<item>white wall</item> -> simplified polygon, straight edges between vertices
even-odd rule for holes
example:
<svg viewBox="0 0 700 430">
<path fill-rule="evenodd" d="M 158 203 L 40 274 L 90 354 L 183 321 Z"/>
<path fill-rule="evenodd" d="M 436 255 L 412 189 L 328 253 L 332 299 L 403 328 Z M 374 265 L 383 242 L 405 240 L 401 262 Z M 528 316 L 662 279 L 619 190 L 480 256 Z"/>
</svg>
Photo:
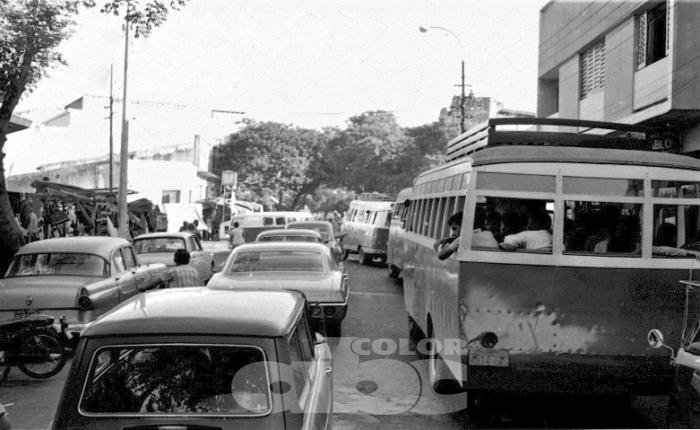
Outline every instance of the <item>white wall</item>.
<svg viewBox="0 0 700 430">
<path fill-rule="evenodd" d="M 129 196 L 128 200 L 132 201 L 144 197 L 149 199 L 155 204 L 162 205 L 163 190 L 180 190 L 180 203 L 193 203 L 198 200 L 205 198 L 206 188 L 206 181 L 197 176 L 197 167 L 190 163 L 186 162 L 151 160 L 130 160 L 128 170 L 128 188 L 138 192 L 138 194 Z"/>
</svg>

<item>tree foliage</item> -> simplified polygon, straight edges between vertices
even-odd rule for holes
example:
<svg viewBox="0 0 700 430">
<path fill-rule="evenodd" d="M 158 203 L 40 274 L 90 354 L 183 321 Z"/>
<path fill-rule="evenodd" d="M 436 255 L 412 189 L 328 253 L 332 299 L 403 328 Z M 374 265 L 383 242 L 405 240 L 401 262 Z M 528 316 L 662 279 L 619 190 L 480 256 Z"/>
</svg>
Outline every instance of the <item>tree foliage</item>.
<svg viewBox="0 0 700 430">
<path fill-rule="evenodd" d="M 224 144 L 216 148 L 213 157 L 213 168 L 216 173 L 226 170 L 232 170 L 238 173 L 238 186 L 237 195 L 246 196 L 269 206 L 271 196 L 277 200 L 279 209 L 293 209 L 304 203 L 302 198 L 305 194 L 313 192 L 320 184 L 319 176 L 314 174 L 310 167 L 320 155 L 321 148 L 325 145 L 326 135 L 322 132 L 271 122 L 250 122 L 245 128 L 227 137 Z"/>
<path fill-rule="evenodd" d="M 58 44 L 71 35 L 74 19 L 82 8 L 95 6 L 95 0 L 1 0 L 0 5 L 0 153 L 2 153 L 9 129 L 12 114 L 23 94 L 32 90 L 39 81 L 51 68 L 66 63 L 61 53 L 57 51 Z M 176 9 L 185 4 L 187 0 L 172 0 L 169 6 L 161 0 L 135 1 L 123 0 L 110 0 L 103 3 L 103 11 L 119 15 L 121 10 L 125 10 L 125 17 L 132 26 L 134 32 L 139 35 L 148 35 L 151 30 L 166 21 L 169 10 Z M 3 163 L 0 159 L 0 270 L 6 267 L 10 259 L 23 242 L 19 228 L 14 221 L 7 191 Z"/>
</svg>

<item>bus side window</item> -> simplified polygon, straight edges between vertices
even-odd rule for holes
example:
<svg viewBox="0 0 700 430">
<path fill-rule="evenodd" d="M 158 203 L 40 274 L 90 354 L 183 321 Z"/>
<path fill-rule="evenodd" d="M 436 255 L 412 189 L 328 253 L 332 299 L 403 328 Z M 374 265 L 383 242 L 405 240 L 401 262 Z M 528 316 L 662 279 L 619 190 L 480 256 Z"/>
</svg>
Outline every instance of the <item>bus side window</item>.
<svg viewBox="0 0 700 430">
<path fill-rule="evenodd" d="M 285 217 L 279 217 L 275 218 L 275 224 L 278 225 L 285 225 Z"/>
<path fill-rule="evenodd" d="M 270 226 L 274 225 L 273 218 L 269 217 L 264 217 L 263 220 L 263 226 Z"/>
</svg>

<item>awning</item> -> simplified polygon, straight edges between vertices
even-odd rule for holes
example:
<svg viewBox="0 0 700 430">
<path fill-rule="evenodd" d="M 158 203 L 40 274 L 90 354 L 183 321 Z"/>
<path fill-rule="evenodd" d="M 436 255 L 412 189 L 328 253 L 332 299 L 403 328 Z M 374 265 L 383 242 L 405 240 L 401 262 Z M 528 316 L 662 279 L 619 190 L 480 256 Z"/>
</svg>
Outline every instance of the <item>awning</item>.
<svg viewBox="0 0 700 430">
<path fill-rule="evenodd" d="M 210 172 L 206 171 L 198 171 L 197 174 L 199 178 L 212 182 L 216 182 L 220 181 L 220 177 Z"/>
</svg>

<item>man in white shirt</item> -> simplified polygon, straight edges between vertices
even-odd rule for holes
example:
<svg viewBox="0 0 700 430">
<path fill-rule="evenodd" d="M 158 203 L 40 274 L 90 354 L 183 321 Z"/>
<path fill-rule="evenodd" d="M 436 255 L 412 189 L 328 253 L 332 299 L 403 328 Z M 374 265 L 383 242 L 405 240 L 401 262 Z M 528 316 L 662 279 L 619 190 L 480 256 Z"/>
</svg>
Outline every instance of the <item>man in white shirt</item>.
<svg viewBox="0 0 700 430">
<path fill-rule="evenodd" d="M 546 251 L 552 252 L 552 235 L 549 230 L 551 226 L 551 219 L 546 212 L 529 213 L 527 230 L 515 234 L 507 235 L 499 246 L 501 249 L 508 250 L 523 249 L 527 250 Z"/>
</svg>

